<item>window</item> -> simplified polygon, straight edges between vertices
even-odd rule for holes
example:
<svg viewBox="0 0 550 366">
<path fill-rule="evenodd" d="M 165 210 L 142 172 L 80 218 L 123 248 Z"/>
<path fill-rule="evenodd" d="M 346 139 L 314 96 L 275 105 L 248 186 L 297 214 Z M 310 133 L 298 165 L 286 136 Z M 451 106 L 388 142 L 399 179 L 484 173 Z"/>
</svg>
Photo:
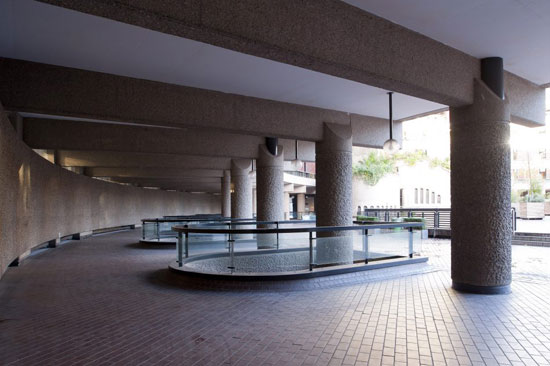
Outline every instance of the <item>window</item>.
<svg viewBox="0 0 550 366">
<path fill-rule="evenodd" d="M 428 189 L 426 189 L 426 204 L 429 204 L 430 202 L 430 194 L 429 196 L 430 190 Z"/>
<path fill-rule="evenodd" d="M 423 204 L 424 202 L 424 189 L 421 188 L 420 191 L 420 204 Z"/>
<path fill-rule="evenodd" d="M 431 203 L 434 204 L 435 204 L 435 194 L 433 191 L 431 194 Z"/>
<path fill-rule="evenodd" d="M 418 204 L 418 190 L 419 189 L 415 188 L 414 203 L 417 204 Z"/>
<path fill-rule="evenodd" d="M 440 204 L 441 204 L 441 195 L 438 195 L 437 198 L 437 203 Z"/>
</svg>

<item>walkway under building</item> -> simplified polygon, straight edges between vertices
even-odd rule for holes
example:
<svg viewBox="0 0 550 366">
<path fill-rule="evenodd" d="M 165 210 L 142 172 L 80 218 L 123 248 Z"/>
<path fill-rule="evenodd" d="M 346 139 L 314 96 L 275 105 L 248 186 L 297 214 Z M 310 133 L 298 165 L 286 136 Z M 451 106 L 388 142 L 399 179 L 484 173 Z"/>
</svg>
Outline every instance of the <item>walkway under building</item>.
<svg viewBox="0 0 550 366">
<path fill-rule="evenodd" d="M 483 296 L 459 293 L 450 288 L 450 240 L 432 240 L 423 242 L 423 252 L 431 257 L 430 263 L 301 281 L 239 284 L 196 280 L 175 282 L 167 276 L 166 265 L 175 255 L 173 246 L 150 246 L 138 244 L 139 234 L 135 229 L 111 234 L 100 235 L 81 241 L 71 241 L 54 249 L 44 249 L 31 256 L 22 266 L 9 268 L 0 283 L 0 353 L 3 365 L 222 365 L 379 365 L 459 365 L 491 364 L 508 365 L 550 365 L 550 306 L 550 248 L 513 247 L 513 292 L 508 295 Z"/>
</svg>

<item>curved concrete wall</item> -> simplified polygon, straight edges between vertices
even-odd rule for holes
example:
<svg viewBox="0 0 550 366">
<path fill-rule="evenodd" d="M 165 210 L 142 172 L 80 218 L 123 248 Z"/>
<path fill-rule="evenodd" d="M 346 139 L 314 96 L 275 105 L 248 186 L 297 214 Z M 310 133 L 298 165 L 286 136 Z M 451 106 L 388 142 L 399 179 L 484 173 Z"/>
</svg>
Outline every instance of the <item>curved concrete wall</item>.
<svg viewBox="0 0 550 366">
<path fill-rule="evenodd" d="M 0 277 L 4 273 L 9 264 L 20 255 L 41 243 L 66 235 L 98 229 L 139 223 L 142 218 L 179 214 L 212 213 L 220 213 L 220 196 L 190 194 L 147 189 L 125 186 L 101 181 L 73 173 L 52 164 L 38 155 L 18 138 L 0 104 Z"/>
</svg>

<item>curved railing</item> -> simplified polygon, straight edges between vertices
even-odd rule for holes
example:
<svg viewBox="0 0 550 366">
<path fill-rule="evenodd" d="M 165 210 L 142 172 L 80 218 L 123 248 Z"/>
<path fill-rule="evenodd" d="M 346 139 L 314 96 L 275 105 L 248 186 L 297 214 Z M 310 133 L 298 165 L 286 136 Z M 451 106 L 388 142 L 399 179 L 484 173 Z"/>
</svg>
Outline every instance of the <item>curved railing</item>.
<svg viewBox="0 0 550 366">
<path fill-rule="evenodd" d="M 210 235 L 217 238 L 218 247 L 209 253 L 222 250 L 227 251 L 230 261 L 229 269 L 239 271 L 235 266 L 235 251 L 237 246 L 242 245 L 242 251 L 259 251 L 266 249 L 276 252 L 284 248 L 288 250 L 309 250 L 309 272 L 315 268 L 335 265 L 359 263 L 368 263 L 373 260 L 390 259 L 401 257 L 413 257 L 415 241 L 419 242 L 419 231 L 424 223 L 376 223 L 365 225 L 343 226 L 268 228 L 228 228 L 185 225 L 176 225 L 172 229 L 178 235 L 177 246 L 177 264 L 180 268 L 184 263 L 184 258 L 189 258 L 191 246 L 195 245 L 196 254 L 200 253 L 200 246 L 194 238 L 199 235 Z M 250 225 L 251 223 L 242 222 L 237 225 Z M 225 241 L 225 245 L 218 245 Z M 216 243 L 212 240 L 209 244 Z M 274 222 L 265 222 L 271 224 Z"/>
<path fill-rule="evenodd" d="M 166 216 L 163 218 L 150 218 L 142 219 L 142 240 L 153 241 L 159 241 L 162 239 L 177 237 L 177 233 L 172 230 L 173 226 L 181 225 L 202 226 L 222 226 L 229 229 L 233 227 L 245 225 L 273 225 L 277 228 L 284 225 L 291 225 L 315 223 L 315 220 L 292 220 L 270 221 L 259 221 L 250 218 L 246 219 L 235 219 L 222 217 L 214 218 L 207 218 L 199 216 L 186 216 L 182 217 L 174 216 Z"/>
</svg>

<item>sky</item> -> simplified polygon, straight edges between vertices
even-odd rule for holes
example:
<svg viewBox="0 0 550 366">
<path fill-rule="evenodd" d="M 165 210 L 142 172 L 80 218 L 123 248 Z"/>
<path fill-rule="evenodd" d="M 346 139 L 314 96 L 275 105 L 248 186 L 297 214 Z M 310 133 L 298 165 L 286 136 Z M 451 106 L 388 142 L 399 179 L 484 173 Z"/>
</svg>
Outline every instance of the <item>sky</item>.
<svg viewBox="0 0 550 366">
<path fill-rule="evenodd" d="M 444 158 L 448 157 L 450 153 L 449 115 L 448 111 L 435 114 L 404 122 L 403 125 L 403 150 L 407 151 L 422 150 L 426 150 L 429 156 L 433 157 Z M 544 147 L 550 150 L 550 128 L 542 127 L 530 128 L 514 124 L 511 124 L 511 136 L 510 143 L 512 149 L 523 150 L 538 149 Z M 550 126 L 550 88 L 546 90 L 546 124 Z"/>
</svg>

